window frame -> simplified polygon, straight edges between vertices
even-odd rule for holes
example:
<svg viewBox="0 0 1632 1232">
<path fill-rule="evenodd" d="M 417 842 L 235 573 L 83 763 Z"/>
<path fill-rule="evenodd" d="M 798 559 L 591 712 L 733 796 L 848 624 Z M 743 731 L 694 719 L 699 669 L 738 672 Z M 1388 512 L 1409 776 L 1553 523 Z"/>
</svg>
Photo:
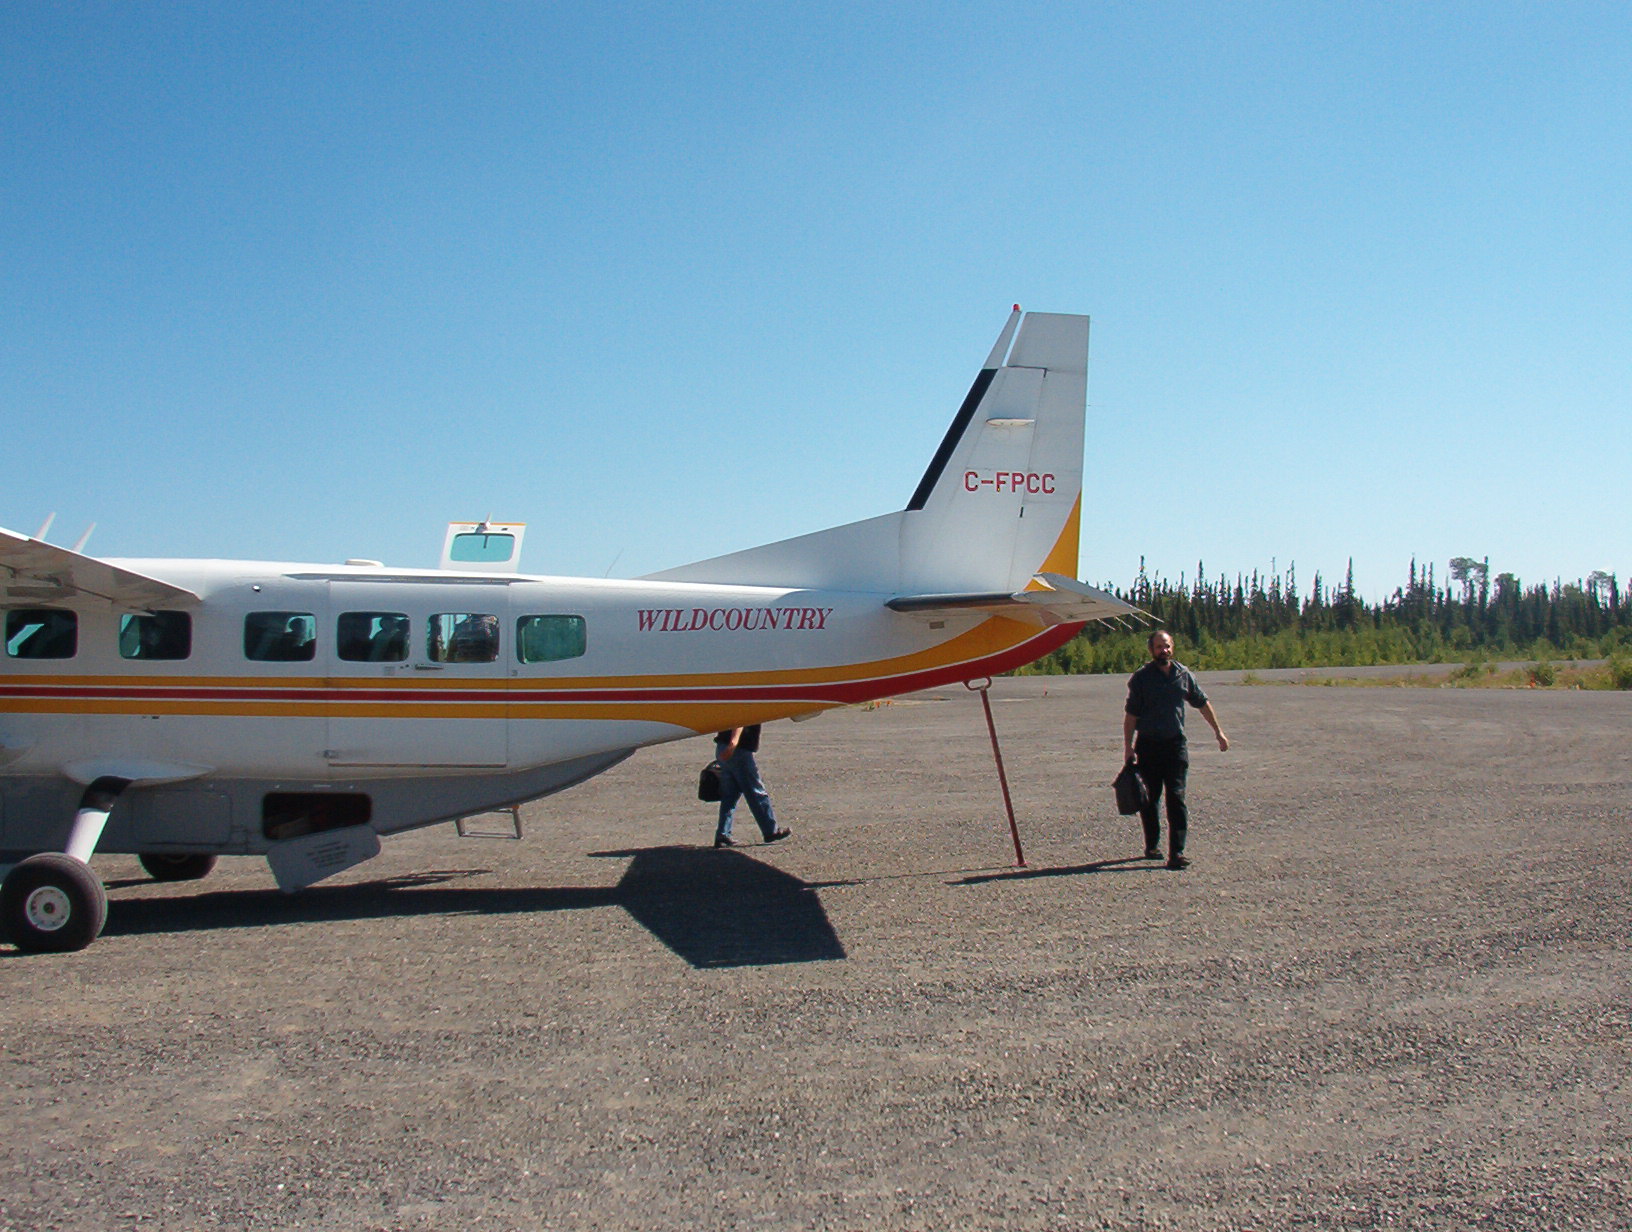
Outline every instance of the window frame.
<svg viewBox="0 0 1632 1232">
<path fill-rule="evenodd" d="M 520 615 L 516 618 L 515 649 L 517 664 L 533 665 L 556 662 L 563 662 L 582 657 L 587 653 L 587 619 L 582 615 L 567 613 L 537 613 Z M 564 622 L 576 632 L 574 647 L 570 653 L 556 654 L 535 658 L 529 655 L 530 644 L 527 628 L 537 622 Z"/>
<path fill-rule="evenodd" d="M 408 662 L 412 647 L 412 619 L 407 613 L 394 611 L 356 610 L 337 613 L 335 620 L 335 659 L 342 662 L 391 664 Z M 360 618 L 372 625 L 377 621 L 381 624 L 378 629 L 361 637 L 361 644 L 366 652 L 359 656 L 349 652 L 356 641 L 355 634 L 348 634 L 346 622 Z M 397 649 L 401 652 L 392 656 L 374 656 L 374 643 L 382 638 L 386 639 L 381 645 L 386 649 Z M 386 622 L 400 622 L 400 642 L 393 641 L 398 635 L 396 631 L 388 631 Z"/>
<path fill-rule="evenodd" d="M 496 613 L 473 611 L 435 612 L 428 617 L 424 645 L 426 660 L 430 663 L 441 665 L 482 666 L 497 663 L 502 658 L 502 623 Z M 481 622 L 481 627 L 491 638 L 486 657 L 467 657 L 455 647 L 472 621 Z M 486 635 L 470 634 L 470 644 L 481 650 L 480 640 L 486 640 Z"/>
<path fill-rule="evenodd" d="M 6 608 L 4 627 L 3 652 L 7 659 L 29 661 L 57 661 L 75 658 L 78 652 L 79 613 L 72 608 Z M 62 653 L 18 653 L 39 639 L 48 645 L 63 636 L 66 628 L 66 651 Z M 27 627 L 31 617 L 37 626 L 31 632 Z"/>
<path fill-rule="evenodd" d="M 276 610 L 258 610 L 245 613 L 243 628 L 243 652 L 245 660 L 252 662 L 279 663 L 309 663 L 317 660 L 318 628 L 316 614 L 308 611 Z M 293 621 L 299 619 L 309 622 L 310 635 L 304 642 L 290 644 L 306 649 L 303 655 L 281 654 L 258 654 L 253 652 L 269 648 L 269 638 L 275 636 L 285 640 L 293 634 Z M 252 633 L 251 623 L 263 618 L 275 618 L 285 622 L 285 630 L 280 634 L 268 628 L 257 629 Z"/>
<path fill-rule="evenodd" d="M 122 660 L 136 662 L 172 662 L 188 660 L 192 655 L 192 613 L 171 609 L 150 609 L 121 614 L 117 639 L 118 651 Z M 153 621 L 165 636 L 175 638 L 179 627 L 179 653 L 144 653 L 144 640 L 140 625 L 136 626 L 136 653 L 126 653 L 126 631 L 140 621 Z M 167 622 L 171 627 L 167 629 L 162 628 Z"/>
</svg>

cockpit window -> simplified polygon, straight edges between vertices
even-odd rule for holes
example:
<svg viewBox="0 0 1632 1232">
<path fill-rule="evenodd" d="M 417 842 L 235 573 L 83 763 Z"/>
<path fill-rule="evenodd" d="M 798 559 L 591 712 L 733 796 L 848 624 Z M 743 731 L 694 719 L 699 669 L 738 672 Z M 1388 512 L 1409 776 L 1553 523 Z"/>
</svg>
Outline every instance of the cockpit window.
<svg viewBox="0 0 1632 1232">
<path fill-rule="evenodd" d="M 483 663 L 495 661 L 499 650 L 499 623 L 496 615 L 476 613 L 448 613 L 431 616 L 427 637 L 427 656 L 433 663 Z"/>
<path fill-rule="evenodd" d="M 191 642 L 191 619 L 188 613 L 176 610 L 124 614 L 120 619 L 119 652 L 123 658 L 146 660 L 183 660 L 189 658 Z"/>
<path fill-rule="evenodd" d="M 69 610 L 49 609 L 18 609 L 5 612 L 5 652 L 8 657 L 23 659 L 63 659 L 75 657 L 77 649 L 77 613 Z"/>
<path fill-rule="evenodd" d="M 316 621 L 312 613 L 270 611 L 248 613 L 245 618 L 244 635 L 244 654 L 247 659 L 258 661 L 291 662 L 312 661 L 315 657 L 316 637 Z"/>
<path fill-rule="evenodd" d="M 380 612 L 345 612 L 338 617 L 336 636 L 336 655 L 342 661 L 371 662 L 401 662 L 407 660 L 409 645 L 409 619 L 405 614 Z"/>
</svg>

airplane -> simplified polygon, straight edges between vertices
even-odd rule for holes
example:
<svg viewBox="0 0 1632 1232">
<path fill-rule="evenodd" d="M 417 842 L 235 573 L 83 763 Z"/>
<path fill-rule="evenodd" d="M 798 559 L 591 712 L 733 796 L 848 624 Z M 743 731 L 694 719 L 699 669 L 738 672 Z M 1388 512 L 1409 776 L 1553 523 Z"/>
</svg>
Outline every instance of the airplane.
<svg viewBox="0 0 1632 1232">
<path fill-rule="evenodd" d="M 1078 581 L 1089 318 L 1014 309 L 904 510 L 628 580 L 535 576 L 518 571 L 523 525 L 486 522 L 451 525 L 439 569 L 401 569 L 362 559 L 338 565 L 199 559 L 101 559 L 0 529 L 0 859 L 11 865 L 0 887 L 0 926 L 16 948 L 32 952 L 80 951 L 101 933 L 108 913 L 105 887 L 88 865 L 95 852 L 135 854 L 156 881 L 201 879 L 223 854 L 264 856 L 280 889 L 292 892 L 377 855 L 381 836 L 500 810 L 561 791 L 607 770 L 645 746 L 997 675 L 1042 657 L 1091 622 L 1139 614 L 1116 596 Z"/>
</svg>

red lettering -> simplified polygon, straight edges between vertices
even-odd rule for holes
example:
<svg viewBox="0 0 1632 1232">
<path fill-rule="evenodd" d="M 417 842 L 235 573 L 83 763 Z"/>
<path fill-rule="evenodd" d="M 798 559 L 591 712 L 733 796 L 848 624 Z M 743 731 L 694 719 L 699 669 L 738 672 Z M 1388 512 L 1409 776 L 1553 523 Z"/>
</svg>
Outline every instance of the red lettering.
<svg viewBox="0 0 1632 1232">
<path fill-rule="evenodd" d="M 966 491 L 973 493 L 984 487 L 1000 492 L 1052 495 L 1056 492 L 1056 479 L 1052 473 L 1025 472 L 995 472 L 984 479 L 976 471 L 965 471 L 963 483 Z"/>
<path fill-rule="evenodd" d="M 806 607 L 764 608 L 700 608 L 636 609 L 637 628 L 641 633 L 662 632 L 685 633 L 704 631 L 753 632 L 768 630 L 799 631 L 819 631 L 825 629 L 827 621 L 835 609 Z"/>
</svg>

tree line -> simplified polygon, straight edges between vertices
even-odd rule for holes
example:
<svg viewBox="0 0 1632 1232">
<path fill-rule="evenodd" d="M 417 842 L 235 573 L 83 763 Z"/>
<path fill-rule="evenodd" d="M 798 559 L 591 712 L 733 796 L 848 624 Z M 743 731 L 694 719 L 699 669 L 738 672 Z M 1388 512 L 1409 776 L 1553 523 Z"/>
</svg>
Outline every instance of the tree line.
<svg viewBox="0 0 1632 1232">
<path fill-rule="evenodd" d="M 1457 556 L 1449 564 L 1449 577 L 1440 581 L 1432 564 L 1421 569 L 1413 558 L 1407 582 L 1380 603 L 1369 603 L 1354 592 L 1352 558 L 1343 582 L 1332 586 L 1316 572 L 1307 592 L 1300 590 L 1295 569 L 1210 578 L 1200 562 L 1191 581 L 1150 576 L 1143 559 L 1132 587 L 1103 586 L 1145 612 L 1179 640 L 1181 660 L 1199 670 L 1217 670 L 1495 660 L 1632 659 L 1632 607 L 1615 574 L 1596 571 L 1583 580 L 1526 586 L 1510 571 L 1491 575 L 1489 561 Z M 1129 673 L 1145 661 L 1148 630 L 1098 623 L 1025 671 L 1047 674 Z"/>
</svg>

